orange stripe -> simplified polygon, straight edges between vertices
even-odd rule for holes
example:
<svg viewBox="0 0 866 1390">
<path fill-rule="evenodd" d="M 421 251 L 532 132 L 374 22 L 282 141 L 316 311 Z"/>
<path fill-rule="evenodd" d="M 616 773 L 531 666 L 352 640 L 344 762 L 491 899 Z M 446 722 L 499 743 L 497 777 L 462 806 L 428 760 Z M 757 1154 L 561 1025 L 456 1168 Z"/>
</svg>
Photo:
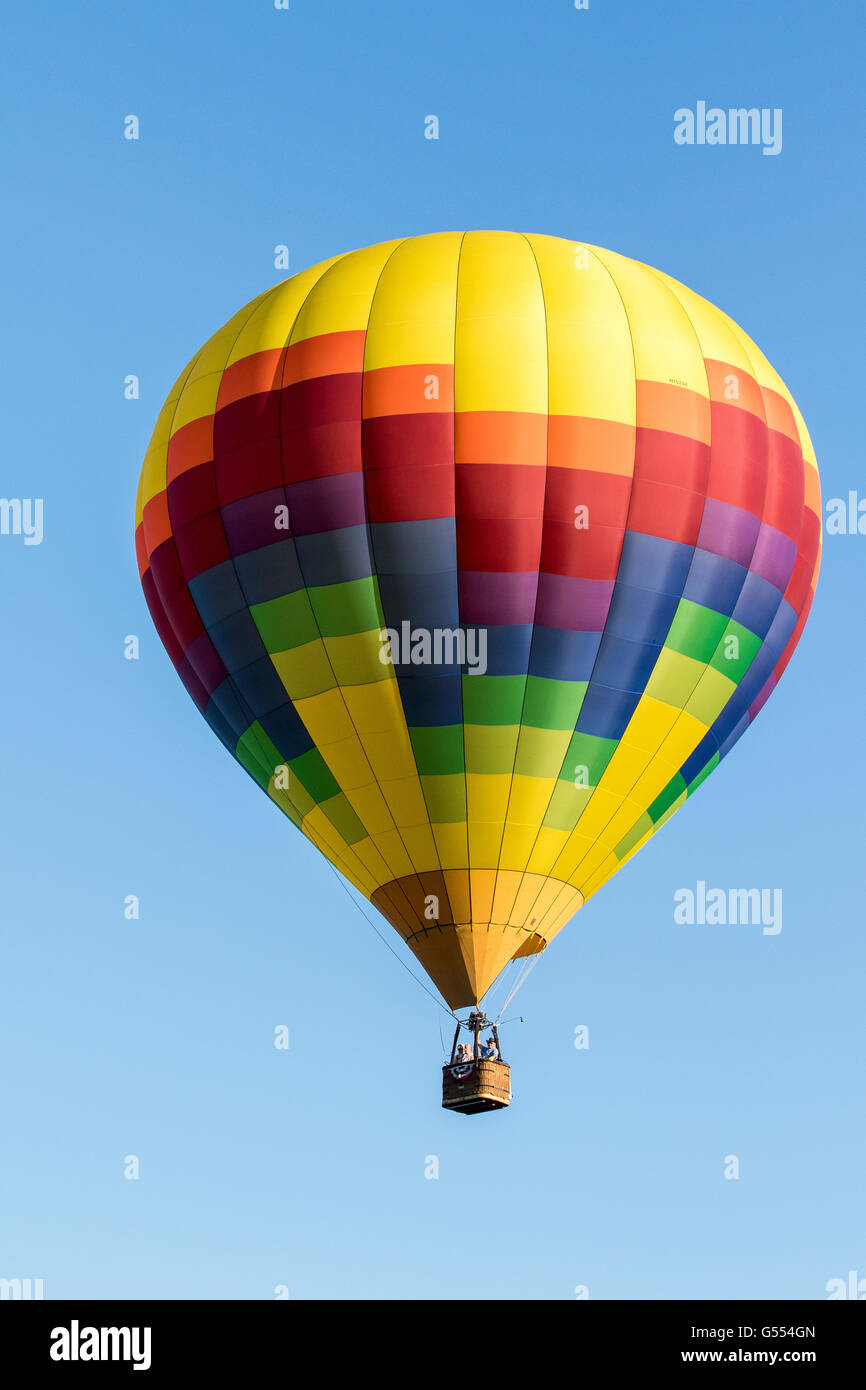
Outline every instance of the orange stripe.
<svg viewBox="0 0 866 1390">
<path fill-rule="evenodd" d="M 820 482 L 818 470 L 804 460 L 804 475 L 805 491 L 804 498 L 805 506 L 819 518 L 819 528 L 821 521 L 821 501 Z"/>
<path fill-rule="evenodd" d="M 710 395 L 713 401 L 734 405 L 748 411 L 763 421 L 765 414 L 765 408 L 761 389 L 754 377 L 744 368 L 713 359 L 705 359 Z"/>
<path fill-rule="evenodd" d="M 794 442 L 799 450 L 801 449 L 800 437 L 794 415 L 788 402 L 782 395 L 770 388 L 763 386 L 762 391 L 768 427 L 784 434 Z"/>
<path fill-rule="evenodd" d="M 367 418 L 387 415 L 433 413 L 450 413 L 453 409 L 453 387 L 454 369 L 452 364 L 414 364 L 383 367 L 365 372 L 363 386 L 363 414 Z"/>
<path fill-rule="evenodd" d="M 181 427 L 170 439 L 167 454 L 167 485 L 181 474 L 198 465 L 213 459 L 213 414 L 196 419 Z"/>
<path fill-rule="evenodd" d="M 636 422 L 642 427 L 673 433 L 707 444 L 710 440 L 711 419 L 709 398 L 703 394 L 681 386 L 649 380 L 637 380 L 635 384 L 636 390 Z"/>
<path fill-rule="evenodd" d="M 143 578 L 149 567 L 149 556 L 145 542 L 143 522 L 136 527 L 135 534 L 135 544 L 136 556 L 140 577 Z"/>
<path fill-rule="evenodd" d="M 346 330 L 305 339 L 289 346 L 286 351 L 281 386 L 287 386 L 296 382 L 322 376 L 362 371 L 366 330 Z"/>
<path fill-rule="evenodd" d="M 635 427 L 629 424 L 586 417 L 562 416 L 549 416 L 548 458 L 550 466 L 565 468 L 576 468 L 631 477 L 633 472 L 635 448 Z"/>
<path fill-rule="evenodd" d="M 248 396 L 270 391 L 280 386 L 286 349 L 275 348 L 252 354 L 226 367 L 219 385 L 217 409 Z"/>
<path fill-rule="evenodd" d="M 529 412 L 458 412 L 455 418 L 455 460 L 461 463 L 486 463 L 545 466 L 547 458 L 547 416 Z"/>
<path fill-rule="evenodd" d="M 144 540 L 148 555 L 152 555 L 156 548 L 172 535 L 172 529 L 169 514 L 167 493 L 162 491 L 149 500 L 143 511 L 142 527 L 144 535 Z"/>
</svg>

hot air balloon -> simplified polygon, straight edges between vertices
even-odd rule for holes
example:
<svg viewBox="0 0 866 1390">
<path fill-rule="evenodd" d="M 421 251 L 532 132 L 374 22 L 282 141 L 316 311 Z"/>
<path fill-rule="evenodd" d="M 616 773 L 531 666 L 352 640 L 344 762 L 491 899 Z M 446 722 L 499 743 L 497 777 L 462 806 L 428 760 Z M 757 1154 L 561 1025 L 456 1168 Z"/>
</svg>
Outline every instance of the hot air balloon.
<svg viewBox="0 0 866 1390">
<path fill-rule="evenodd" d="M 744 732 L 772 692 L 800 636 L 814 593 L 820 557 L 820 491 L 815 455 L 794 399 L 757 347 L 728 316 L 666 274 L 611 251 L 549 236 L 478 230 L 398 239 L 326 260 L 260 294 L 213 336 L 180 375 L 161 412 L 141 469 L 135 536 L 143 588 L 157 630 L 189 693 L 218 737 L 283 812 L 399 933 L 452 1010 L 472 1005 L 473 1059 L 446 1069 L 453 1109 L 496 1108 L 511 1096 L 502 1058 L 477 1088 L 479 1003 L 508 963 L 540 953 L 582 906 L 690 797 Z"/>
</svg>

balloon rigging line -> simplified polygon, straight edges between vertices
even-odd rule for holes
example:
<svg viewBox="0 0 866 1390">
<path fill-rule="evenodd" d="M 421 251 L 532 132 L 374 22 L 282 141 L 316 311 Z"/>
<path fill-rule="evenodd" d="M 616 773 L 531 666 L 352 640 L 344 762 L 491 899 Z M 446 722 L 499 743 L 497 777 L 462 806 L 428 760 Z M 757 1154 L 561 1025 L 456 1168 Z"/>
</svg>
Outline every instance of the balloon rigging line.
<svg viewBox="0 0 866 1390">
<path fill-rule="evenodd" d="M 331 871 L 343 890 L 383 943 L 415 981 L 422 990 L 440 1006 L 440 1000 L 418 978 L 378 929 L 375 923 L 364 910 L 349 890 L 339 873 L 330 862 L 326 860 Z M 458 1021 L 455 1013 L 449 1009 L 452 1018 Z"/>
<path fill-rule="evenodd" d="M 527 965 L 521 973 L 513 988 L 502 1005 L 496 1020 L 497 1023 L 508 1006 L 519 990 L 525 982 L 543 952 L 539 952 L 531 957 Z"/>
</svg>

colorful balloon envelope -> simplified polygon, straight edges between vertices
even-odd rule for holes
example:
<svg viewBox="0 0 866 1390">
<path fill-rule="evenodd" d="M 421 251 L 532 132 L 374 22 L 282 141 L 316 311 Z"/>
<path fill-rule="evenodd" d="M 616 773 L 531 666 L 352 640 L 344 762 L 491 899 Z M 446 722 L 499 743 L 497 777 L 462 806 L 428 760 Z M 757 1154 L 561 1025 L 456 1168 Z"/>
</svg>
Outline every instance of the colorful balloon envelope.
<svg viewBox="0 0 866 1390">
<path fill-rule="evenodd" d="M 325 261 L 262 293 L 210 339 L 181 374 L 160 414 L 140 476 L 135 535 L 144 591 L 158 632 L 187 689 L 217 736 L 295 825 L 399 932 L 452 1008 L 478 1002 L 510 960 L 535 954 L 692 794 L 754 720 L 786 666 L 808 615 L 820 561 L 820 494 L 815 455 L 797 406 L 764 355 L 729 317 L 667 275 L 610 251 L 544 235 L 486 231 L 427 235 L 388 242 Z"/>
</svg>

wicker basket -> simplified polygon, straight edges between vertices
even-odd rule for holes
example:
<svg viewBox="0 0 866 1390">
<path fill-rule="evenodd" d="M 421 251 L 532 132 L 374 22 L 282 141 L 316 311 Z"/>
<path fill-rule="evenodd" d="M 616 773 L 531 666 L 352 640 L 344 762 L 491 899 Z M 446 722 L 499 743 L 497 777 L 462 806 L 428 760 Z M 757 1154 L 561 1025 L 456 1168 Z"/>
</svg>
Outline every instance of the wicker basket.
<svg viewBox="0 0 866 1390">
<path fill-rule="evenodd" d="M 511 1101 L 510 1068 L 504 1061 L 478 1060 L 472 1063 L 443 1066 L 443 1108 L 470 1114 L 507 1107 Z"/>
</svg>

